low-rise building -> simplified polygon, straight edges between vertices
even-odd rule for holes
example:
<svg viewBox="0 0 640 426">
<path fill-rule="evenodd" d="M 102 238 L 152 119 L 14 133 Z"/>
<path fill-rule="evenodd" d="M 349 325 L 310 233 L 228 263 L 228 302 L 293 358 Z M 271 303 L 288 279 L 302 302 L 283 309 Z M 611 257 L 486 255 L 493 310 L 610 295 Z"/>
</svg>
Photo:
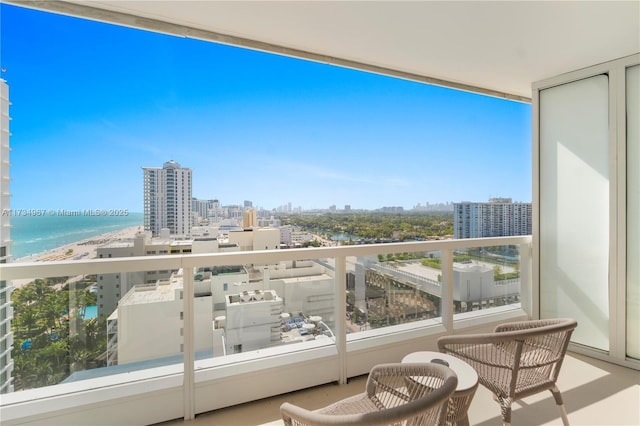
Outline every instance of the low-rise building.
<svg viewBox="0 0 640 426">
<path fill-rule="evenodd" d="M 280 332 L 282 324 L 281 314 L 285 312 L 297 316 L 322 316 L 328 325 L 335 322 L 333 307 L 335 303 L 334 281 L 328 270 L 323 266 L 311 261 L 298 261 L 252 267 L 250 271 L 242 265 L 198 269 L 194 274 L 196 352 L 204 352 L 210 356 L 220 356 L 226 354 L 259 349 L 283 343 Z M 107 353 L 108 365 L 113 365 L 168 357 L 180 354 L 182 349 L 183 276 L 181 270 L 167 278 L 154 283 L 134 285 L 123 297 L 107 321 L 108 347 Z M 162 324 L 157 323 L 157 318 L 163 318 Z"/>
<path fill-rule="evenodd" d="M 184 352 L 183 321 L 183 283 L 181 270 L 166 280 L 160 280 L 153 284 L 134 285 L 120 301 L 117 308 L 107 319 L 108 340 L 107 353 L 108 365 L 123 364 L 164 358 L 178 355 Z M 213 348 L 212 327 L 213 329 L 212 300 L 211 295 L 197 294 L 194 300 L 195 326 L 194 344 L 196 352 L 212 352 Z"/>
<path fill-rule="evenodd" d="M 238 294 L 226 296 L 225 343 L 227 354 L 260 349 L 281 343 L 281 317 L 283 306 L 283 301 L 274 290 L 244 291 Z"/>
<path fill-rule="evenodd" d="M 280 230 L 276 228 L 257 228 L 254 229 L 231 230 L 228 234 L 228 242 L 239 246 L 241 251 L 268 250 L 280 249 Z"/>
</svg>

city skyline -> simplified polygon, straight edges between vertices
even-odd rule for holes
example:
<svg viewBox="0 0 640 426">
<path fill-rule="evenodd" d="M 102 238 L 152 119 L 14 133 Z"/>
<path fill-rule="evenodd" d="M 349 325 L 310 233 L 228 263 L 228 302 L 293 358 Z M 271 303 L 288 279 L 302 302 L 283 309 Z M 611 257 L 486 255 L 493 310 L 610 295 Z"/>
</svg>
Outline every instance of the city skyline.
<svg viewBox="0 0 640 426">
<path fill-rule="evenodd" d="M 143 212 L 142 167 L 158 167 L 171 159 L 193 170 L 193 196 L 202 199 L 219 199 L 224 206 L 251 200 L 254 206 L 272 209 L 289 203 L 307 210 L 349 205 L 354 210 L 374 210 L 388 205 L 412 209 L 416 204 L 487 200 L 492 197 L 507 197 L 524 202 L 531 201 L 530 105 L 265 53 L 72 18 L 1 4 L 3 77 L 11 88 L 11 176 L 12 208 L 21 209 L 126 209 Z"/>
</svg>

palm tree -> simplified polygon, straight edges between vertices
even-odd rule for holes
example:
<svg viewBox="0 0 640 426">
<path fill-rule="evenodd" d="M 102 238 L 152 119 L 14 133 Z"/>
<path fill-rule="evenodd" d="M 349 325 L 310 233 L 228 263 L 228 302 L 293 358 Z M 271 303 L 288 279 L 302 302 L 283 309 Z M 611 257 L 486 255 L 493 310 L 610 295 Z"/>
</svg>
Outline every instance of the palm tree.
<svg viewBox="0 0 640 426">
<path fill-rule="evenodd" d="M 17 321 L 14 321 L 17 333 L 16 332 L 17 337 L 25 338 L 26 339 L 35 336 L 32 332 L 37 323 L 38 318 L 36 310 L 34 306 L 14 305 L 16 311 L 14 315 Z M 20 327 L 23 330 L 19 330 Z"/>
<path fill-rule="evenodd" d="M 70 367 L 70 371 L 73 372 L 80 371 L 88 369 L 94 359 L 93 354 L 85 348 L 80 348 L 71 354 L 72 361 Z"/>
<path fill-rule="evenodd" d="M 54 372 L 52 362 L 44 357 L 38 357 L 37 364 L 36 364 L 34 373 L 36 378 L 35 383 L 37 387 L 47 386 L 55 383 L 54 378 Z"/>
<path fill-rule="evenodd" d="M 52 360 L 52 364 L 55 366 L 54 370 L 58 373 L 68 373 L 68 360 L 69 352 L 68 341 L 64 340 L 58 340 L 52 342 L 44 348 L 42 352 L 42 356 L 48 359 Z"/>
</svg>

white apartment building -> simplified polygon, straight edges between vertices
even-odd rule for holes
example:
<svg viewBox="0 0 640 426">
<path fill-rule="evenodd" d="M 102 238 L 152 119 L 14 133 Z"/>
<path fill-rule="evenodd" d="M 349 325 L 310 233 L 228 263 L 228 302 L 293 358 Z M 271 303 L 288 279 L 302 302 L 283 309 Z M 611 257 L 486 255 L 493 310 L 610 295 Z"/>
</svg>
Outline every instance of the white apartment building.
<svg viewBox="0 0 640 426">
<path fill-rule="evenodd" d="M 0 133 L 0 264 L 11 262 L 10 207 L 10 180 L 9 169 L 10 165 L 9 156 L 10 151 L 9 144 L 10 135 L 9 126 L 10 119 L 9 112 L 9 88 L 5 80 L 0 79 L 0 120 L 1 124 Z M 11 352 L 13 344 L 13 335 L 11 331 L 11 322 L 13 315 L 10 298 L 12 286 L 10 281 L 0 280 L 0 394 L 7 393 L 13 391 L 12 379 L 13 363 L 11 356 Z"/>
<path fill-rule="evenodd" d="M 116 310 L 107 319 L 108 340 L 107 353 L 108 365 L 123 364 L 134 362 L 152 360 L 180 355 L 184 350 L 183 323 L 183 283 L 181 270 L 166 280 L 160 280 L 153 284 L 137 285 L 130 289 L 120 301 Z M 194 302 L 195 324 L 195 352 L 211 352 L 213 348 L 213 323 L 211 295 L 196 295 Z"/>
<path fill-rule="evenodd" d="M 291 239 L 290 243 L 292 246 L 305 244 L 304 243 L 312 241 L 314 238 L 309 232 L 303 231 L 293 231 L 290 235 Z"/>
<path fill-rule="evenodd" d="M 458 239 L 467 238 L 477 238 L 524 235 L 530 235 L 532 231 L 532 203 L 513 203 L 510 198 L 493 198 L 486 202 L 468 202 L 454 203 L 454 238 Z"/>
<path fill-rule="evenodd" d="M 294 227 L 290 225 L 286 225 L 279 228 L 280 234 L 280 242 L 283 244 L 288 246 L 291 245 L 292 232 L 294 231 Z"/>
<path fill-rule="evenodd" d="M 182 168 L 179 163 L 172 160 L 164 163 L 163 168 L 143 167 L 144 181 L 144 229 L 151 231 L 154 236 L 159 235 L 161 229 L 168 228 L 171 234 L 181 236 L 188 236 L 190 231 L 192 216 L 192 168 Z"/>
</svg>

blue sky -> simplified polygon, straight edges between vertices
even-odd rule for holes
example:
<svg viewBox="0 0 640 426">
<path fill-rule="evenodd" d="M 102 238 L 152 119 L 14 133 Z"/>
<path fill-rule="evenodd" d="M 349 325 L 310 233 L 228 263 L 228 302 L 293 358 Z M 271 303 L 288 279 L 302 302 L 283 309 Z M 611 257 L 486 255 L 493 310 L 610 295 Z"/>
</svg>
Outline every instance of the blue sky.
<svg viewBox="0 0 640 426">
<path fill-rule="evenodd" d="M 10 85 L 12 208 L 72 209 L 123 208 L 142 212 L 142 166 L 158 167 L 172 159 L 193 170 L 193 197 L 216 198 L 224 205 L 252 200 L 254 205 L 270 209 L 287 203 L 309 209 L 349 204 L 355 209 L 375 209 L 384 206 L 402 206 L 408 208 L 428 202 L 486 201 L 490 197 L 511 197 L 515 201 L 531 201 L 531 109 L 529 105 L 233 47 L 175 37 L 62 16 L 1 4 L 1 75 Z"/>
</svg>

